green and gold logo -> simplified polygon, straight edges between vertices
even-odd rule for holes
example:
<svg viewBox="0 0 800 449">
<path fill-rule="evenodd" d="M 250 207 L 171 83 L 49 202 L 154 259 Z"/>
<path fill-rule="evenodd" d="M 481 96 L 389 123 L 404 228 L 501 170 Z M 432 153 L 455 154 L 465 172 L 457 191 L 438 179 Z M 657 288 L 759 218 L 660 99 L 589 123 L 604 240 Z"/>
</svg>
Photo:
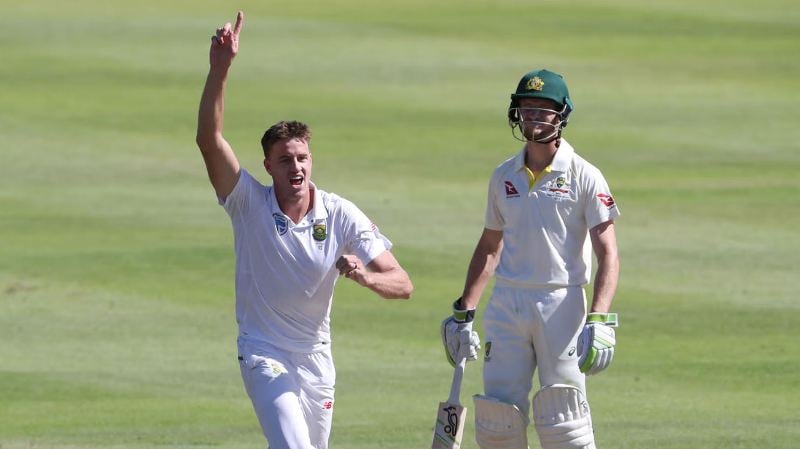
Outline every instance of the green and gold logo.
<svg viewBox="0 0 800 449">
<path fill-rule="evenodd" d="M 566 183 L 566 179 L 562 176 L 559 176 L 556 181 L 556 185 L 558 188 L 562 188 L 565 184 Z"/>
<path fill-rule="evenodd" d="M 324 224 L 315 224 L 313 227 L 313 236 L 314 240 L 319 241 L 323 241 L 327 238 L 326 225 Z"/>
<path fill-rule="evenodd" d="M 543 80 L 537 76 L 536 76 L 531 79 L 528 82 L 526 86 L 528 90 L 542 91 L 544 85 L 545 84 Z"/>
</svg>

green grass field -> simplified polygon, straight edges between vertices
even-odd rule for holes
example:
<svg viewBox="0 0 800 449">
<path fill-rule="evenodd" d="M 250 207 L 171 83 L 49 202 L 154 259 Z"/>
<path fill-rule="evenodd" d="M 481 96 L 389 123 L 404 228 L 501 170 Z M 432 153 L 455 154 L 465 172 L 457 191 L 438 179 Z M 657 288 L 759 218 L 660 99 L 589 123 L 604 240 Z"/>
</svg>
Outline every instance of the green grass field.
<svg viewBox="0 0 800 449">
<path fill-rule="evenodd" d="M 441 348 L 437 327 L 461 289 L 468 260 L 482 227 L 486 185 L 493 167 L 519 149 L 504 120 L 510 92 L 524 72 L 544 65 L 566 75 L 576 107 L 565 135 L 581 154 L 604 171 L 624 215 L 617 223 L 623 273 L 614 309 L 622 316 L 613 368 L 588 382 L 599 448 L 794 449 L 800 447 L 800 308 L 797 269 L 800 246 L 800 127 L 800 11 L 792 0 L 638 2 L 626 0 L 583 1 L 456 0 L 255 2 L 167 1 L 117 2 L 38 0 L 4 4 L 0 22 L 0 448 L 253 448 L 265 445 L 239 376 L 235 345 L 232 238 L 228 219 L 216 202 L 194 141 L 196 110 L 206 72 L 209 35 L 241 7 L 247 14 L 241 49 L 228 84 L 226 134 L 243 164 L 265 182 L 258 141 L 266 126 L 283 118 L 300 118 L 313 126 L 316 183 L 355 201 L 395 243 L 395 252 L 417 287 L 410 303 L 387 303 L 343 280 L 337 288 L 333 317 L 338 383 L 331 449 L 429 448 L 436 404 L 447 396 L 451 372 Z M 481 391 L 480 362 L 468 365 L 462 400 Z M 476 449 L 471 415 L 463 448 Z M 539 447 L 531 429 L 531 447 Z"/>
</svg>

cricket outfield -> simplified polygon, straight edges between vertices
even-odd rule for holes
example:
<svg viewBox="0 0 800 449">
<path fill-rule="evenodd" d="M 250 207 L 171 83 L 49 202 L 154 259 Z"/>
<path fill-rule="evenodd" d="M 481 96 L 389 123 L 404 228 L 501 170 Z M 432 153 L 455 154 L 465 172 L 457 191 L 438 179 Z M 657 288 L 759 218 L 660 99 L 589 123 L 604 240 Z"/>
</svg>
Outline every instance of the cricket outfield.
<svg viewBox="0 0 800 449">
<path fill-rule="evenodd" d="M 334 352 L 338 375 L 331 449 L 411 449 L 430 445 L 436 405 L 447 397 L 452 371 L 445 359 L 437 327 L 462 287 L 468 261 L 481 230 L 488 177 L 494 167 L 519 149 L 504 119 L 510 95 L 522 73 L 543 66 L 565 74 L 576 108 L 564 133 L 580 154 L 603 170 L 623 214 L 617 225 L 622 274 L 613 309 L 621 315 L 616 357 L 611 369 L 587 381 L 599 448 L 795 449 L 800 439 L 800 303 L 797 299 L 800 207 L 800 76 L 800 11 L 788 0 L 694 2 L 456 0 L 255 2 L 168 1 L 116 2 L 40 0 L 5 4 L 0 21 L 0 448 L 264 448 L 257 422 L 241 383 L 235 352 L 232 238 L 228 218 L 217 204 L 194 140 L 197 107 L 207 68 L 209 36 L 241 8 L 248 17 L 227 90 L 225 133 L 244 166 L 265 182 L 258 142 L 266 126 L 283 118 L 298 118 L 312 125 L 315 183 L 356 202 L 395 244 L 394 252 L 417 287 L 410 303 L 388 303 L 344 280 L 338 284 L 333 311 Z M 479 362 L 467 365 L 461 400 L 481 391 Z M 463 448 L 476 449 L 472 422 L 467 422 Z"/>
</svg>

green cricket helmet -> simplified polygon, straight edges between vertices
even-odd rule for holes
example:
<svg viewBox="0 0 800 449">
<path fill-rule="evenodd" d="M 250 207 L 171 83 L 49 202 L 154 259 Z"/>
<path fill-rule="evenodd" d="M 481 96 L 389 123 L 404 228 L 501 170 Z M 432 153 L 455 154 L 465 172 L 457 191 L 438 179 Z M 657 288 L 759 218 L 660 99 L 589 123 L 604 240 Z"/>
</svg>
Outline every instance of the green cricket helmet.
<svg viewBox="0 0 800 449">
<path fill-rule="evenodd" d="M 557 129 L 552 140 L 560 136 L 560 132 L 567 124 L 569 116 L 573 109 L 573 106 L 566 83 L 561 75 L 545 69 L 527 72 L 520 80 L 515 92 L 511 96 L 511 101 L 508 111 L 509 124 L 512 128 L 512 134 L 514 129 L 521 126 L 523 119 L 520 113 L 520 98 L 537 98 L 550 100 L 556 103 L 558 109 L 554 111 L 560 118 Z"/>
</svg>

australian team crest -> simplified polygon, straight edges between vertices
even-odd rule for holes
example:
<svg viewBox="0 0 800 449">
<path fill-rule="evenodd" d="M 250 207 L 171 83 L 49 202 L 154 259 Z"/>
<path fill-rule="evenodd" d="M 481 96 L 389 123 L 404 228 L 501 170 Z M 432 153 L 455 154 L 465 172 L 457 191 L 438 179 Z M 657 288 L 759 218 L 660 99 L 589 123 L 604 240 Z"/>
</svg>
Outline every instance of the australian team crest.
<svg viewBox="0 0 800 449">
<path fill-rule="evenodd" d="M 536 76 L 529 80 L 526 86 L 528 91 L 529 90 L 542 91 L 543 87 L 545 83 L 544 82 L 540 77 Z"/>
<path fill-rule="evenodd" d="M 545 194 L 550 198 L 560 201 L 568 199 L 571 197 L 571 183 L 563 176 L 558 176 L 557 178 L 546 183 L 545 187 L 546 189 Z"/>
<path fill-rule="evenodd" d="M 319 242 L 324 241 L 327 237 L 326 225 L 323 223 L 313 225 L 313 239 Z"/>
<path fill-rule="evenodd" d="M 273 213 L 273 218 L 275 223 L 276 229 L 279 235 L 283 235 L 287 232 L 288 228 L 288 222 L 287 218 L 283 215 L 278 213 Z"/>
</svg>

